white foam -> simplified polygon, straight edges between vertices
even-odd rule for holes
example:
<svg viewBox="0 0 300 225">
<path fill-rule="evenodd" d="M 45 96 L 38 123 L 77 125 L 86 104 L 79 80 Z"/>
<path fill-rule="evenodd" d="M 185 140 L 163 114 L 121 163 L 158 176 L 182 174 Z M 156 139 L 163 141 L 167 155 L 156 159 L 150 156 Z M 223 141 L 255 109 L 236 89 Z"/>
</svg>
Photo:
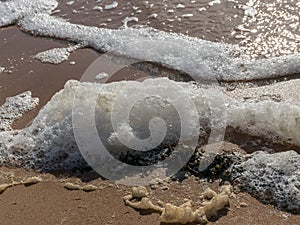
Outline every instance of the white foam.
<svg viewBox="0 0 300 225">
<path fill-rule="evenodd" d="M 99 6 L 95 6 L 93 9 L 93 10 L 97 10 L 101 12 L 103 11 L 103 7 Z"/>
<path fill-rule="evenodd" d="M 120 129 L 120 133 L 114 133 L 111 124 L 111 117 L 112 107 L 121 94 L 122 99 L 128 99 L 121 104 L 127 105 L 132 97 L 132 89 L 138 94 L 154 89 L 167 92 L 173 100 L 181 101 L 177 92 L 172 92 L 166 87 L 175 86 L 179 90 L 184 91 L 185 100 L 177 105 L 182 106 L 181 110 L 192 115 L 199 114 L 200 118 L 199 124 L 191 124 L 191 121 L 183 121 L 187 127 L 196 127 L 200 124 L 204 131 L 207 126 L 218 128 L 227 121 L 222 119 L 217 123 L 210 124 L 212 104 L 221 110 L 225 110 L 219 104 L 221 95 L 217 94 L 209 89 L 200 89 L 192 83 L 184 83 L 171 81 L 165 78 L 148 79 L 143 82 L 131 81 L 125 81 L 107 84 L 83 83 L 76 81 L 68 81 L 64 90 L 60 91 L 49 101 L 29 127 L 17 132 L 0 132 L 0 162 L 7 164 L 44 170 L 71 169 L 86 165 L 77 147 L 73 133 L 72 115 L 86 115 L 84 124 L 96 123 L 97 129 L 104 142 L 119 150 L 119 144 L 114 142 L 116 136 L 121 135 L 126 126 Z M 300 103 L 287 101 L 277 102 L 269 100 L 257 101 L 245 101 L 241 99 L 231 99 L 224 96 L 225 105 L 228 117 L 227 125 L 249 134 L 262 136 L 277 143 L 288 142 L 300 146 L 299 130 L 300 126 Z M 178 125 L 178 116 L 171 105 L 154 98 L 150 98 L 144 102 L 135 105 L 130 118 L 134 128 L 134 136 L 139 137 L 147 137 L 149 133 L 148 120 L 152 116 L 151 112 L 173 123 Z M 186 110 L 186 104 L 190 101 L 195 101 L 196 111 Z M 91 110 L 96 113 L 95 119 L 86 113 Z M 75 93 L 79 104 L 73 108 Z M 126 87 L 130 87 L 129 92 L 123 92 Z M 168 138 L 172 139 L 174 134 L 172 131 Z M 187 133 L 185 137 L 188 138 L 194 135 Z M 75 129 L 85 129 L 85 127 L 75 127 Z M 208 103 L 208 98 L 215 104 Z M 117 105 L 121 110 L 123 105 Z M 92 134 L 86 130 L 86 135 Z M 151 108 L 145 107 L 150 104 Z M 94 103 L 95 95 L 97 101 Z M 5 110 L 6 106 L 1 108 Z"/>
<path fill-rule="evenodd" d="M 212 6 L 216 4 L 221 4 L 221 1 L 219 0 L 214 0 L 208 3 L 211 7 Z"/>
<path fill-rule="evenodd" d="M 257 60 L 252 60 L 247 56 L 236 46 L 226 44 L 210 42 L 196 38 L 174 33 L 169 33 L 150 28 L 131 28 L 114 30 L 73 24 L 45 14 L 38 14 L 33 16 L 29 16 L 20 21 L 19 24 L 22 29 L 37 35 L 65 39 L 79 43 L 85 41 L 90 46 L 98 50 L 106 52 L 113 50 L 120 54 L 147 61 L 154 61 L 175 69 L 182 71 L 192 76 L 196 79 L 215 79 L 226 81 L 241 81 L 273 78 L 300 73 L 300 53 L 279 57 Z M 153 42 L 151 51 L 139 51 L 144 49 L 140 43 Z M 155 47 L 158 42 L 165 42 L 173 45 L 173 49 L 167 48 L 162 48 L 162 46 Z M 170 58 L 170 50 L 173 56 Z"/>
<path fill-rule="evenodd" d="M 122 20 L 123 26 L 124 28 L 128 28 L 128 22 L 137 22 L 140 20 L 136 17 L 126 17 L 126 18 Z"/>
<path fill-rule="evenodd" d="M 147 18 L 157 18 L 158 16 L 158 14 L 157 13 L 153 13 Z"/>
<path fill-rule="evenodd" d="M 67 60 L 68 60 L 70 53 L 67 48 L 55 48 L 53 49 L 52 49 L 39 53 L 38 54 L 34 56 L 34 58 L 39 60 L 44 63 L 59 64 Z"/>
<path fill-rule="evenodd" d="M 93 107 L 95 96 L 100 96 L 95 109 L 97 113 L 96 120 L 98 129 L 105 141 L 113 131 L 110 123 L 111 113 L 111 105 L 129 82 L 119 82 L 108 84 L 79 83 L 78 81 L 68 81 L 64 89 L 55 95 L 40 112 L 39 114 L 29 127 L 17 132 L 0 132 L 0 151 L 6 154 L 0 154 L 0 162 L 5 162 L 16 166 L 31 167 L 38 169 L 46 170 L 69 169 L 82 166 L 86 164 L 78 150 L 73 134 L 72 119 L 72 114 L 77 113 L 77 107 L 72 112 L 75 94 L 80 102 L 80 107 L 86 108 L 83 113 L 86 113 L 90 107 Z M 141 90 L 149 88 L 164 89 L 166 85 L 174 84 L 179 86 L 187 87 L 187 94 L 194 87 L 184 83 L 179 84 L 165 79 L 160 79 L 141 83 L 137 82 L 130 82 L 130 86 Z M 136 112 L 133 116 L 133 121 L 137 122 L 142 121 L 135 135 L 142 136 L 148 133 L 148 125 L 144 119 L 149 112 L 145 111 L 145 106 L 136 108 Z M 177 122 L 178 117 L 176 113 L 173 115 L 170 113 L 175 111 L 168 105 L 164 109 L 157 112 L 156 113 L 171 120 L 175 118 Z M 85 122 L 85 125 L 93 121 L 90 115 Z M 197 124 L 187 124 L 187 126 L 200 126 Z M 14 151 L 14 149 L 21 149 L 22 154 L 18 151 Z M 187 134 L 187 136 L 193 136 L 193 134 Z"/>
<path fill-rule="evenodd" d="M 185 5 L 181 4 L 179 4 L 175 7 L 178 9 L 184 9 L 185 7 Z"/>
<path fill-rule="evenodd" d="M 242 6 L 243 11 L 244 9 L 244 14 L 247 16 L 251 17 L 255 17 L 257 13 L 257 10 L 251 6 L 243 5 L 245 6 Z"/>
<path fill-rule="evenodd" d="M 118 6 L 118 2 L 114 1 L 113 3 L 106 5 L 105 5 L 104 9 L 106 9 L 107 10 L 116 8 Z"/>
<path fill-rule="evenodd" d="M 69 1 L 65 4 L 69 6 L 70 6 L 74 4 L 76 2 L 74 1 Z"/>
<path fill-rule="evenodd" d="M 109 77 L 109 75 L 107 73 L 103 72 L 100 73 L 95 76 L 96 81 L 97 80 L 99 80 Z"/>
<path fill-rule="evenodd" d="M 71 53 L 76 50 L 85 46 L 84 44 L 79 44 L 77 45 L 72 46 L 65 48 L 56 48 L 41 52 L 34 56 L 37 59 L 44 63 L 59 64 L 65 61 L 67 61 Z"/>
<path fill-rule="evenodd" d="M 36 13 L 44 12 L 45 13 L 49 13 L 57 7 L 58 3 L 56 0 L 9 0 L 11 1 L 0 2 L 0 27 L 7 26 L 15 23 L 19 19 L 29 14 Z"/>
<path fill-rule="evenodd" d="M 193 14 L 184 14 L 183 13 L 182 18 L 188 18 L 193 17 Z"/>
<path fill-rule="evenodd" d="M 300 129 L 300 106 L 299 102 L 275 102 L 271 100 L 267 100 L 265 101 L 257 102 L 253 101 L 245 102 L 242 104 L 234 105 L 234 104 L 230 106 L 229 118 L 228 123 L 232 125 L 233 127 L 246 134 L 251 135 L 258 137 L 263 137 L 274 143 L 282 143 L 280 144 L 288 143 L 295 144 L 300 147 L 299 131 Z"/>
<path fill-rule="evenodd" d="M 39 102 L 39 98 L 32 98 L 31 93 L 32 92 L 28 91 L 13 97 L 11 97 L 6 99 L 5 103 L 1 106 L 0 107 L 0 132 L 3 131 L 8 131 L 12 130 L 11 126 L 15 120 L 19 119 L 24 113 L 33 109 L 37 106 Z"/>
<path fill-rule="evenodd" d="M 0 65 L 0 73 L 4 72 L 5 68 L 6 67 L 1 67 Z"/>
<path fill-rule="evenodd" d="M 281 101 L 283 100 L 293 102 L 300 102 L 300 92 L 295 90 L 300 90 L 300 79 L 295 79 L 287 81 L 281 82 L 280 82 L 260 87 L 242 88 L 238 88 L 232 91 L 228 92 L 227 92 L 230 97 L 237 98 L 251 99 L 256 100 L 254 99 L 263 100 L 272 99 L 275 101 Z"/>
</svg>

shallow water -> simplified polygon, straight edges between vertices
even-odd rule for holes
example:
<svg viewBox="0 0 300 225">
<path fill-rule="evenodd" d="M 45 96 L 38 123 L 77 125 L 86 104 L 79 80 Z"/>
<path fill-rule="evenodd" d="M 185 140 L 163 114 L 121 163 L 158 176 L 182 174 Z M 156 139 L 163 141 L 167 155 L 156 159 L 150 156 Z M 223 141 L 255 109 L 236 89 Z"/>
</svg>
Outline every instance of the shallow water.
<svg viewBox="0 0 300 225">
<path fill-rule="evenodd" d="M 238 43 L 238 40 L 231 36 L 232 29 L 239 24 L 243 15 L 243 10 L 237 8 L 237 4 L 229 1 L 225 1 L 221 4 L 209 5 L 210 0 L 196 1 L 139 1 L 135 0 L 127 1 L 118 1 L 118 7 L 106 11 L 104 6 L 114 1 L 106 0 L 98 2 L 84 2 L 80 1 L 76 2 L 70 6 L 66 4 L 67 0 L 63 1 L 59 1 L 58 10 L 61 10 L 56 15 L 67 19 L 71 22 L 85 25 L 112 28 L 118 28 L 124 25 L 123 20 L 127 17 L 134 17 L 138 18 L 138 22 L 129 22 L 128 26 L 137 25 L 146 25 L 164 31 L 180 33 L 202 38 L 206 40 L 215 41 L 223 41 L 227 43 Z M 102 7 L 104 11 L 95 10 L 96 5 Z M 238 4 L 245 4 L 247 0 L 241 0 Z M 184 8 L 178 7 L 178 3 L 184 5 Z"/>
</svg>

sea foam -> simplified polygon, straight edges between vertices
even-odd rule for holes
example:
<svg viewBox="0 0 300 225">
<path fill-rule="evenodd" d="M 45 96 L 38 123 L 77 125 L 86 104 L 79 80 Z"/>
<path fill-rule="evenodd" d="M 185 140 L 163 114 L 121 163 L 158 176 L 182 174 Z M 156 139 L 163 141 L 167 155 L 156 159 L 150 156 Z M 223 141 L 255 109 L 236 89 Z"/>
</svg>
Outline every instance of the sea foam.
<svg viewBox="0 0 300 225">
<path fill-rule="evenodd" d="M 202 89 L 191 83 L 176 82 L 163 78 L 146 80 L 142 82 L 134 81 L 125 81 L 107 84 L 81 83 L 77 81 L 68 81 L 63 89 L 54 96 L 40 112 L 29 127 L 16 131 L 8 131 L 0 132 L 0 157 L 2 165 L 11 165 L 42 170 L 72 169 L 87 166 L 78 148 L 74 135 L 74 129 L 82 129 L 87 137 L 94 134 L 89 130 L 84 130 L 86 126 L 78 127 L 72 121 L 72 116 L 79 115 L 85 117 L 84 124 L 95 123 L 98 133 L 109 148 L 120 151 L 120 144 L 111 140 L 117 136 L 127 135 L 131 132 L 132 136 L 143 138 L 149 136 L 149 125 L 146 118 L 150 118 L 149 104 L 154 106 L 151 112 L 156 116 L 163 117 L 168 124 L 173 124 L 174 128 L 170 130 L 167 136 L 168 142 L 176 139 L 177 130 L 182 128 L 178 122 L 178 112 L 182 111 L 192 116 L 190 120 L 180 121 L 188 127 L 199 130 L 200 138 L 208 128 L 220 130 L 225 126 L 231 126 L 243 133 L 247 133 L 256 136 L 261 136 L 278 143 L 288 142 L 300 146 L 299 137 L 300 119 L 300 102 L 285 101 L 277 102 L 271 100 L 253 101 L 245 101 L 241 99 L 234 99 L 208 89 Z M 175 86 L 180 90 L 184 90 L 185 100 L 180 104 L 182 109 L 176 109 L 158 98 L 151 98 L 136 104 L 130 116 L 131 126 L 130 132 L 122 133 L 125 129 L 113 130 L 111 120 L 112 107 L 119 97 L 129 100 L 122 103 L 128 104 L 132 92 L 126 92 L 126 87 L 135 88 L 139 90 L 147 90 L 152 89 L 164 91 L 170 94 L 169 99 L 179 99 L 178 94 L 170 92 L 166 87 Z M 224 117 L 220 121 L 216 120 L 212 124 L 212 111 L 221 113 Z M 195 102 L 195 109 L 186 107 L 186 102 Z M 194 138 L 192 133 L 185 133 L 184 139 Z M 199 123 L 192 122 L 195 116 L 199 117 Z M 74 107 L 74 96 L 80 104 Z M 86 112 L 95 112 L 94 118 Z M 117 123 L 121 126 L 122 120 Z M 117 107 L 122 108 L 122 104 Z"/>
<path fill-rule="evenodd" d="M 115 53 L 135 58 L 141 61 L 150 61 L 159 63 L 173 69 L 187 73 L 196 80 L 209 79 L 216 79 L 220 81 L 251 81 L 261 79 L 268 79 L 297 74 L 300 73 L 300 57 L 299 53 L 283 56 L 257 60 L 251 60 L 238 46 L 207 41 L 201 39 L 180 34 L 166 32 L 147 27 L 116 29 L 115 30 L 74 24 L 50 15 L 52 10 L 57 7 L 57 2 L 54 0 L 43 1 L 39 0 L 30 1 L 26 0 L 12 0 L 0 3 L 0 27 L 13 24 L 17 21 L 22 30 L 26 31 L 35 35 L 64 39 L 78 43 L 86 42 L 91 47 L 99 51 L 106 52 L 114 51 Z M 163 47 L 164 43 L 166 45 L 172 45 L 172 48 Z M 151 46 L 151 51 L 146 47 Z"/>
<path fill-rule="evenodd" d="M 26 17 L 18 22 L 22 30 L 37 35 L 69 40 L 78 43 L 85 42 L 91 47 L 99 51 L 106 52 L 112 51 L 119 54 L 138 59 L 141 61 L 149 61 L 156 62 L 176 70 L 184 72 L 192 76 L 195 80 L 210 79 L 216 79 L 222 81 L 250 81 L 260 79 L 267 79 L 280 77 L 300 73 L 300 57 L 299 53 L 285 56 L 256 60 L 252 60 L 240 50 L 238 46 L 207 41 L 196 38 L 174 33 L 169 33 L 151 28 L 146 27 L 119 29 L 114 30 L 110 29 L 73 24 L 47 14 L 34 14 Z M 151 46 L 150 50 L 147 46 Z"/>
<path fill-rule="evenodd" d="M 13 24 L 23 17 L 29 14 L 45 12 L 43 13 L 49 13 L 57 7 L 58 3 L 56 0 L 10 0 L 8 1 L 0 2 L 0 27 L 11 25 Z"/>
</svg>

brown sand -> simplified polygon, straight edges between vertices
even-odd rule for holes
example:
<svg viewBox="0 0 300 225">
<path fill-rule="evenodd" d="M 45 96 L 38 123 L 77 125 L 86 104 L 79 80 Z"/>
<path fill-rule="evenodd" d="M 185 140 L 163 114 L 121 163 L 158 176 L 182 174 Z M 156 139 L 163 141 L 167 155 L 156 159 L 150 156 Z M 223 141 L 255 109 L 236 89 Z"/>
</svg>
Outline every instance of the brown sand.
<svg viewBox="0 0 300 225">
<path fill-rule="evenodd" d="M 3 104 L 6 97 L 14 96 L 25 91 L 30 90 L 34 96 L 39 97 L 40 101 L 39 107 L 23 117 L 23 119 L 16 123 L 14 127 L 17 128 L 22 128 L 35 117 L 41 107 L 47 103 L 54 93 L 62 89 L 66 81 L 71 79 L 75 79 L 79 80 L 87 67 L 91 63 L 98 57 L 98 53 L 90 49 L 86 49 L 78 50 L 70 56 L 70 60 L 58 65 L 44 64 L 32 57 L 38 53 L 52 48 L 61 47 L 66 47 L 67 43 L 55 41 L 45 38 L 39 38 L 28 35 L 22 32 L 16 27 L 9 27 L 0 29 L 0 46 L 1 50 L 0 59 L 0 65 L 8 70 L 11 70 L 12 73 L 4 72 L 0 74 L 0 104 Z M 81 62 L 74 65 L 69 64 L 70 61 Z"/>
<path fill-rule="evenodd" d="M 26 113 L 23 117 L 14 123 L 13 128 L 18 129 L 25 127 L 37 114 L 42 106 L 46 104 L 55 93 L 63 88 L 66 81 L 73 79 L 80 80 L 84 73 L 91 63 L 101 55 L 92 49 L 80 49 L 71 54 L 68 60 L 58 65 L 43 63 L 33 58 L 37 53 L 54 48 L 68 47 L 68 43 L 50 39 L 31 36 L 21 31 L 16 27 L 0 28 L 0 40 L 4 40 L 0 45 L 1 52 L 0 57 L 0 66 L 5 67 L 7 71 L 11 71 L 10 73 L 4 72 L 0 74 L 0 105 L 4 103 L 5 98 L 30 90 L 34 97 L 38 97 L 40 101 L 38 107 L 30 112 Z M 145 76 L 141 71 L 137 71 L 127 68 L 125 68 L 116 73 L 114 77 L 108 81 L 113 82 L 121 80 L 133 80 Z M 75 65 L 70 65 L 71 60 L 75 62 Z"/>
<path fill-rule="evenodd" d="M 97 178 L 87 182 L 81 182 L 78 178 L 56 177 L 51 174 L 38 174 L 18 169 L 14 169 L 0 168 L 1 173 L 0 184 L 13 180 L 18 182 L 26 177 L 35 176 L 41 176 L 44 180 L 40 183 L 27 187 L 22 185 L 10 188 L 0 195 L 0 210 L 1 224 L 20 225 L 67 224 L 71 225 L 84 224 L 91 225 L 98 224 L 129 225 L 142 224 L 156 225 L 160 224 L 158 214 L 152 214 L 146 211 L 137 211 L 125 205 L 122 199 L 123 196 L 127 195 L 131 188 L 123 186 L 118 186 L 114 183 Z M 209 224 L 230 225 L 268 225 L 272 224 L 281 225 L 299 225 L 300 215 L 292 215 L 275 209 L 271 206 L 262 204 L 245 193 L 239 193 L 230 199 L 230 211 L 216 221 Z M 150 195 L 156 200 L 160 200 L 178 205 L 183 203 L 184 198 L 192 199 L 194 203 L 193 207 L 199 207 L 199 193 L 208 187 L 217 191 L 219 183 L 217 182 L 211 183 L 201 182 L 193 177 L 189 177 L 181 182 L 171 182 L 169 190 L 162 190 L 161 185 L 155 190 L 151 190 Z M 62 186 L 67 182 L 78 183 L 81 187 L 87 183 L 96 185 L 99 189 L 93 192 L 75 191 L 68 191 Z M 91 177 L 92 174 L 89 173 L 82 176 L 86 178 Z M 247 207 L 241 207 L 241 203 L 246 203 Z"/>
</svg>

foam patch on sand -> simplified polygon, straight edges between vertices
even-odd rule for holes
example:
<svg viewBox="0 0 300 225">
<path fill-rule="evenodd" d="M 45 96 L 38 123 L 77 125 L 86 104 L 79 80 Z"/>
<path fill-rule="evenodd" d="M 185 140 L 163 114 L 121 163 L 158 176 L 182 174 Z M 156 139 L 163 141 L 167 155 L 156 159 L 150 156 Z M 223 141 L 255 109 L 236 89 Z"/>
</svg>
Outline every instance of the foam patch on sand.
<svg viewBox="0 0 300 225">
<path fill-rule="evenodd" d="M 64 39 L 78 43 L 85 42 L 91 47 L 97 50 L 105 52 L 115 51 L 115 53 L 135 58 L 144 61 L 154 61 L 176 70 L 182 71 L 192 76 L 196 79 L 215 79 L 223 81 L 244 81 L 279 77 L 293 74 L 300 73 L 300 53 L 284 56 L 258 60 L 252 60 L 247 56 L 236 46 L 210 42 L 201 39 L 173 33 L 169 33 L 150 28 L 131 28 L 114 30 L 87 26 L 69 23 L 58 18 L 45 14 L 38 14 L 26 17 L 19 22 L 21 29 L 36 35 Z M 150 49 L 144 47 L 151 45 Z M 169 45 L 173 47 L 161 47 Z"/>
<path fill-rule="evenodd" d="M 29 14 L 36 13 L 49 13 L 57 7 L 58 3 L 56 0 L 7 0 L 9 1 L 0 2 L 0 27 L 11 25 L 13 24 L 23 17 Z"/>
<path fill-rule="evenodd" d="M 259 102 L 255 101 L 246 101 L 242 104 L 235 105 L 231 105 L 228 113 L 229 117 L 228 124 L 231 124 L 234 128 L 239 129 L 243 133 L 258 137 L 263 137 L 275 143 L 289 143 L 293 144 L 300 145 L 299 134 L 300 125 L 299 121 L 300 115 L 300 106 L 299 102 L 275 102 L 272 100 L 267 100 Z"/>
<path fill-rule="evenodd" d="M 180 90 L 184 90 L 185 99 L 180 110 L 186 110 L 186 102 L 195 101 L 196 111 L 189 108 L 188 115 L 200 116 L 199 124 L 190 123 L 194 120 L 185 121 L 186 126 L 201 129 L 200 136 L 204 135 L 203 131 L 207 128 L 221 128 L 226 121 L 222 118 L 216 123 L 209 123 L 212 117 L 210 105 L 207 99 L 216 103 L 217 109 L 227 111 L 227 124 L 243 132 L 257 136 L 262 136 L 277 143 L 288 142 L 299 146 L 300 108 L 299 102 L 286 101 L 276 102 L 271 100 L 255 101 L 245 101 L 241 99 L 232 99 L 224 95 L 225 109 L 221 107 L 220 96 L 208 90 L 200 89 L 192 83 L 175 82 L 164 78 L 145 80 L 144 82 L 128 81 L 106 84 L 81 83 L 77 81 L 69 81 L 63 90 L 57 93 L 40 112 L 30 126 L 20 131 L 0 132 L 0 160 L 2 165 L 11 165 L 44 170 L 70 169 L 87 166 L 78 149 L 74 136 L 72 116 L 79 114 L 85 118 L 84 124 L 96 123 L 98 133 L 109 148 L 119 151 L 125 148 L 118 143 L 109 142 L 109 138 L 114 132 L 111 123 L 112 106 L 118 95 L 127 100 L 122 103 L 128 105 L 133 91 L 129 91 L 128 96 L 123 92 L 127 87 L 136 88 L 145 91 L 152 88 L 164 90 L 168 87 L 175 85 Z M 172 105 L 162 102 L 156 98 L 147 99 L 143 104 L 137 104 L 133 110 L 130 119 L 133 127 L 132 134 L 141 138 L 149 136 L 149 125 L 145 118 L 150 116 L 147 105 L 161 105 L 162 109 L 158 107 L 153 108 L 154 115 L 158 115 L 162 118 L 167 118 L 167 122 L 172 124 L 173 128 L 166 137 L 171 141 L 175 137 L 178 130 L 178 114 Z M 94 135 L 88 131 L 84 131 L 85 127 L 74 127 L 88 135 Z M 75 94 L 80 104 L 73 108 Z M 194 134 L 186 133 L 185 139 L 192 138 Z M 89 115 L 90 109 L 96 113 L 94 117 Z M 178 93 L 169 98 L 178 98 Z M 121 128 L 119 137 L 123 135 Z M 91 107 L 95 105 L 95 111 Z"/>
<path fill-rule="evenodd" d="M 151 210 L 160 214 L 160 219 L 162 223 L 171 224 L 182 224 L 195 223 L 204 224 L 208 223 L 214 217 L 220 216 L 220 212 L 228 209 L 230 205 L 229 203 L 229 199 L 232 194 L 233 189 L 231 185 L 223 185 L 219 194 L 218 194 L 209 188 L 207 188 L 204 192 L 200 193 L 203 201 L 201 204 L 202 206 L 195 210 L 192 209 L 192 200 L 186 200 L 184 204 L 177 206 L 171 203 L 164 203 L 160 201 L 160 206 L 158 203 L 157 205 L 149 198 L 149 194 L 144 186 L 134 187 L 131 194 L 127 196 L 123 197 L 125 204 L 137 210 Z"/>
<path fill-rule="evenodd" d="M 300 155 L 293 151 L 283 152 L 272 154 L 260 151 L 247 156 L 245 161 L 233 167 L 233 171 L 232 176 L 236 183 L 240 185 L 243 190 L 245 190 L 261 201 L 267 204 L 273 204 L 279 208 L 287 210 L 297 214 L 300 214 Z"/>
<path fill-rule="evenodd" d="M 32 93 L 28 91 L 13 97 L 7 98 L 5 102 L 1 107 L 0 105 L 0 131 L 7 131 L 12 130 L 11 126 L 15 120 L 19 119 L 24 113 L 33 109 L 37 106 L 39 102 L 39 98 L 32 98 L 31 94 Z"/>
<path fill-rule="evenodd" d="M 76 50 L 81 48 L 85 47 L 85 44 L 79 44 L 64 48 L 56 48 L 41 52 L 34 56 L 37 59 L 44 63 L 59 64 L 63 62 L 68 60 L 71 53 Z"/>
</svg>

